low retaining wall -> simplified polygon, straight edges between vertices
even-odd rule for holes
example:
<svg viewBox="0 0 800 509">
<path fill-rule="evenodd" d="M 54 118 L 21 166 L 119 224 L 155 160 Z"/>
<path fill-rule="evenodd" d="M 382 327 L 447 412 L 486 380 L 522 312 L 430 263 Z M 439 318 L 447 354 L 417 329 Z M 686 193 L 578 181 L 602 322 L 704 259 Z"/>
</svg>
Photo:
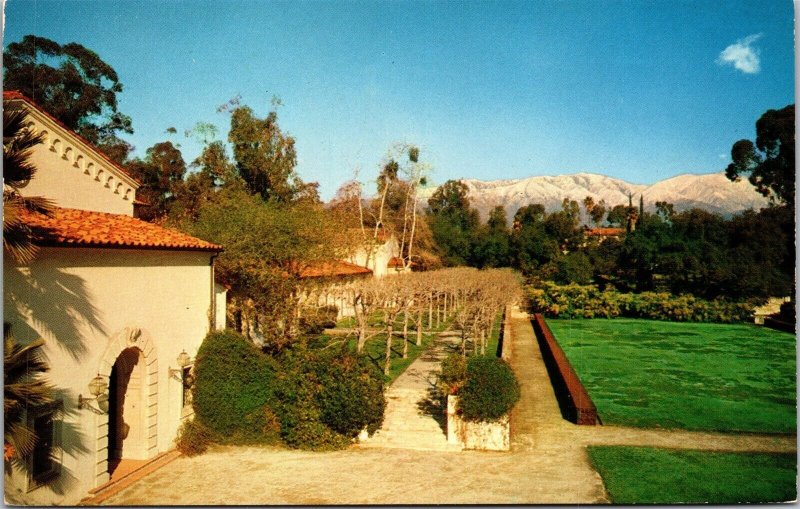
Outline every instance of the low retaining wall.
<svg viewBox="0 0 800 509">
<path fill-rule="evenodd" d="M 507 415 L 497 421 L 489 422 L 477 422 L 465 421 L 457 414 L 456 409 L 458 397 L 450 394 L 447 398 L 447 440 L 449 444 L 458 445 L 466 449 L 493 451 L 510 451 L 510 421 Z"/>
<path fill-rule="evenodd" d="M 543 316 L 537 313 L 531 321 L 552 383 L 563 415 L 568 420 L 580 425 L 593 425 L 601 423 L 596 408 L 589 395 L 546 323 Z"/>
</svg>

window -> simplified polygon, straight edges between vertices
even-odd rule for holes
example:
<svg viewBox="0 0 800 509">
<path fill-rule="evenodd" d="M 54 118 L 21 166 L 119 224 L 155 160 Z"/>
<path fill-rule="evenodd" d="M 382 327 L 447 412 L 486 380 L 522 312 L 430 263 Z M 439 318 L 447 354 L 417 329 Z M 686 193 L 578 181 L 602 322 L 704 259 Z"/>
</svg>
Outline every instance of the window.
<svg viewBox="0 0 800 509">
<path fill-rule="evenodd" d="M 37 436 L 37 440 L 35 448 L 29 459 L 29 490 L 39 487 L 47 481 L 59 475 L 61 463 L 61 422 L 59 418 L 61 407 L 61 401 L 51 404 L 36 408 L 29 412 L 28 420 L 29 426 Z"/>
</svg>

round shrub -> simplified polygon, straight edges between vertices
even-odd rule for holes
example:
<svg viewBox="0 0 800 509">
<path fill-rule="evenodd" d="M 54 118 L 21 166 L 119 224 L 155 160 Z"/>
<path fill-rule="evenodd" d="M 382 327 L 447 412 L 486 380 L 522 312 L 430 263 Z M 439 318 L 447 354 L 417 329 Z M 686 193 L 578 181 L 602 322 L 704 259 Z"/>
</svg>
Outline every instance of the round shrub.
<svg viewBox="0 0 800 509">
<path fill-rule="evenodd" d="M 272 397 L 276 367 L 273 359 L 264 354 L 241 335 L 231 330 L 210 332 L 199 349 L 195 366 L 195 384 L 193 402 L 196 418 L 218 436 L 221 441 L 231 443 L 264 442 L 277 435 L 274 420 L 270 421 L 269 403 Z"/>
<path fill-rule="evenodd" d="M 183 454 L 187 456 L 195 456 L 204 453 L 213 441 L 213 433 L 197 420 L 189 420 L 183 422 L 178 431 L 178 435 L 176 439 L 176 449 Z"/>
<path fill-rule="evenodd" d="M 463 419 L 471 421 L 487 421 L 496 420 L 509 412 L 520 398 L 520 390 L 518 382 L 510 366 L 501 359 L 491 357 L 475 356 L 468 359 L 466 373 L 466 382 L 459 392 L 458 408 L 461 412 Z"/>
</svg>

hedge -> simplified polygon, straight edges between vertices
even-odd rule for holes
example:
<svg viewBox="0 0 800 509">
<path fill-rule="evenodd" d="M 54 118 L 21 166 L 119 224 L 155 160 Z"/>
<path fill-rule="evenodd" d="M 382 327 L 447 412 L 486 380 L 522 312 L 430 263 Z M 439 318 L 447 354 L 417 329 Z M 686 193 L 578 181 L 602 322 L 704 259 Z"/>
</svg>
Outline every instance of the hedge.
<svg viewBox="0 0 800 509">
<path fill-rule="evenodd" d="M 520 389 L 519 384 L 511 368 L 506 362 L 499 358 L 478 356 L 468 358 L 466 370 L 466 381 L 458 392 L 458 409 L 465 420 L 470 421 L 489 421 L 496 420 L 509 413 L 520 397 Z"/>
<path fill-rule="evenodd" d="M 191 450 L 202 448 L 206 435 L 221 443 L 238 444 L 283 442 L 292 447 L 307 449 L 333 449 L 347 446 L 365 427 L 370 434 L 380 428 L 385 407 L 383 375 L 365 358 L 349 351 L 345 346 L 319 350 L 298 344 L 276 357 L 265 354 L 240 334 L 228 330 L 209 334 L 199 349 L 195 370 L 194 406 L 197 426 L 187 428 L 181 435 L 182 445 Z"/>
<path fill-rule="evenodd" d="M 601 290 L 595 285 L 580 285 L 576 284 L 560 285 L 545 281 L 539 285 L 526 287 L 529 309 L 533 313 L 542 313 L 547 317 L 558 318 L 607 318 L 624 317 L 674 321 L 699 322 L 717 322 L 726 323 L 751 321 L 754 304 L 749 302 L 734 302 L 720 299 L 714 300 L 705 300 L 688 294 L 676 295 L 665 292 L 621 293 L 612 289 Z"/>
<path fill-rule="evenodd" d="M 271 402 L 273 395 L 273 382 L 278 367 L 273 359 L 256 348 L 243 336 L 231 330 L 210 332 L 199 349 L 195 366 L 195 378 L 193 404 L 197 418 L 224 443 L 244 443 L 273 442 L 277 436 L 273 420 L 269 419 Z"/>
</svg>

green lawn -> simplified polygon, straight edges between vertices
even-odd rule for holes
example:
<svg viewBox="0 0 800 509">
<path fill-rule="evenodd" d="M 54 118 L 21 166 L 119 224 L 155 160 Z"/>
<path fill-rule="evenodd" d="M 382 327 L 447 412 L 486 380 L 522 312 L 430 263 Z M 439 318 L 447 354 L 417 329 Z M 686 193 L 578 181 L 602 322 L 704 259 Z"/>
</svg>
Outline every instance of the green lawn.
<svg viewBox="0 0 800 509">
<path fill-rule="evenodd" d="M 593 446 L 588 448 L 590 458 L 595 468 L 601 475 L 614 504 L 688 504 L 710 503 L 719 504 L 784 502 L 794 500 L 796 496 L 796 456 L 791 454 L 742 453 L 689 451 L 641 447 Z"/>
<path fill-rule="evenodd" d="M 628 319 L 603 319 L 581 320 L 548 319 L 548 323 L 598 408 L 603 423 L 643 427 L 680 428 L 694 430 L 792 433 L 796 431 L 796 359 L 794 335 L 752 325 L 697 324 Z"/>
</svg>

